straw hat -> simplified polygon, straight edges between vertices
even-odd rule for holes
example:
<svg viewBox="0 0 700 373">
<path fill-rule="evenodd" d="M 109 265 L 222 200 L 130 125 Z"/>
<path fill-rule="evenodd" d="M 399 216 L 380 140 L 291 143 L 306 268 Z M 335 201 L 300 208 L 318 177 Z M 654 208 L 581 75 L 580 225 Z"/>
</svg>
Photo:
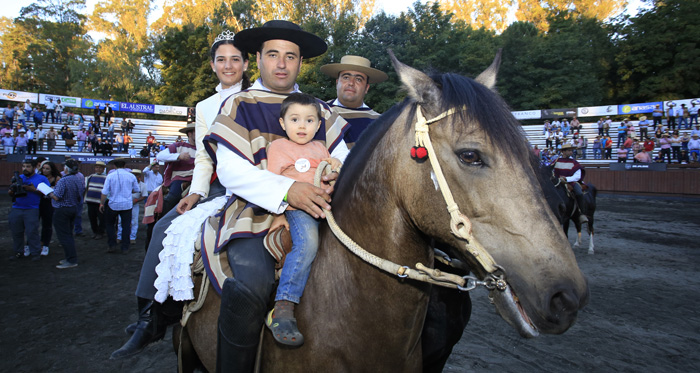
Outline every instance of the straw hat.
<svg viewBox="0 0 700 373">
<path fill-rule="evenodd" d="M 179 129 L 179 132 L 183 133 L 187 133 L 195 130 L 196 124 L 193 122 L 189 123 L 187 123 L 186 127 Z"/>
<path fill-rule="evenodd" d="M 643 121 L 647 119 L 647 116 L 641 116 L 639 119 L 641 120 L 639 121 Z"/>
<path fill-rule="evenodd" d="M 265 23 L 262 27 L 252 28 L 241 31 L 234 36 L 234 44 L 238 45 L 246 51 L 253 53 L 260 50 L 263 43 L 270 40 L 285 40 L 296 44 L 299 46 L 302 57 L 307 58 L 315 57 L 325 53 L 328 47 L 325 41 L 314 34 L 302 30 L 301 27 L 294 23 L 282 20 L 272 20 Z"/>
<path fill-rule="evenodd" d="M 388 79 L 388 75 L 380 70 L 371 67 L 371 63 L 369 59 L 360 56 L 350 55 L 342 56 L 340 63 L 336 63 L 323 65 L 320 69 L 321 72 L 330 77 L 336 79 L 337 79 L 341 71 L 358 71 L 368 76 L 370 83 L 379 83 Z"/>
<path fill-rule="evenodd" d="M 575 149 L 576 147 L 572 144 L 569 143 L 562 145 L 561 150 Z"/>
<path fill-rule="evenodd" d="M 142 174 L 142 171 L 139 169 L 133 169 L 132 168 L 131 173 L 136 175 L 141 174 Z"/>
<path fill-rule="evenodd" d="M 106 164 L 102 161 L 96 161 L 95 164 L 95 166 L 101 166 L 106 167 Z"/>
</svg>

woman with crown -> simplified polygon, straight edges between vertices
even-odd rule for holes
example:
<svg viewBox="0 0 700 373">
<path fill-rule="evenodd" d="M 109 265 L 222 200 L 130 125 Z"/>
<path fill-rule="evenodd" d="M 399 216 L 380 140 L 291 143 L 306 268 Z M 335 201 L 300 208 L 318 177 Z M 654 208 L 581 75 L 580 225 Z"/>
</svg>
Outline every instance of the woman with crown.
<svg viewBox="0 0 700 373">
<path fill-rule="evenodd" d="M 172 221 L 188 211 L 202 200 L 202 202 L 224 196 L 226 191 L 216 179 L 210 184 L 213 172 L 213 163 L 203 146 L 203 138 L 214 121 L 223 102 L 232 95 L 248 88 L 251 84 L 246 74 L 248 66 L 248 53 L 234 44 L 234 33 L 226 30 L 217 36 L 210 50 L 210 65 L 219 80 L 215 94 L 197 104 L 195 133 L 196 147 L 195 166 L 189 194 L 179 202 L 178 206 L 160 219 L 155 225 L 141 271 L 136 293 L 137 299 L 138 321 L 126 328 L 127 333 L 133 333 L 130 339 L 119 349 L 112 353 L 111 359 L 117 359 L 137 354 L 146 346 L 163 338 L 168 324 L 178 322 L 182 306 L 177 304 L 164 308 L 164 304 L 177 303 L 168 298 L 168 302 L 155 302 L 157 290 L 154 284 L 157 277 L 156 267 L 160 262 L 159 255 L 162 250 L 166 232 Z"/>
</svg>

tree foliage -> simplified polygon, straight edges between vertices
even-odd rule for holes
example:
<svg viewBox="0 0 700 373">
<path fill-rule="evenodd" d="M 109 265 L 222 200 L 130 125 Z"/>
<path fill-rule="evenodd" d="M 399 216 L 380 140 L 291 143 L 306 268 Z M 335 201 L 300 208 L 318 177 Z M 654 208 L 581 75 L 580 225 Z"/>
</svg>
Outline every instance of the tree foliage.
<svg viewBox="0 0 700 373">
<path fill-rule="evenodd" d="M 152 0 L 101 0 L 88 18 L 81 13 L 85 0 L 40 0 L 25 8 L 17 19 L 0 18 L 0 85 L 4 88 L 69 94 L 86 97 L 190 106 L 212 94 L 217 81 L 209 65 L 209 48 L 217 34 L 226 29 L 237 32 L 272 19 L 288 19 L 328 41 L 328 53 L 305 61 L 297 81 L 302 90 L 325 100 L 336 98 L 335 79 L 321 74 L 320 65 L 338 62 L 343 55 L 354 54 L 369 57 L 373 66 L 388 73 L 389 81 L 372 85 L 364 101 L 381 113 L 405 97 L 386 50 L 391 49 L 402 62 L 429 72 L 453 72 L 473 78 L 489 65 L 498 48 L 503 48 L 503 60 L 496 87 L 514 110 L 599 105 L 621 102 L 638 102 L 700 96 L 699 28 L 693 17 L 700 12 L 700 2 L 688 0 L 653 1 L 653 8 L 634 17 L 611 18 L 625 6 L 627 0 L 442 0 L 425 4 L 416 1 L 411 9 L 398 15 L 372 12 L 375 0 L 168 0 L 159 19 L 149 26 L 148 17 L 154 4 Z M 255 55 L 251 55 L 248 73 L 254 79 L 258 77 Z M 517 21 L 506 26 L 507 14 L 516 8 Z"/>
</svg>

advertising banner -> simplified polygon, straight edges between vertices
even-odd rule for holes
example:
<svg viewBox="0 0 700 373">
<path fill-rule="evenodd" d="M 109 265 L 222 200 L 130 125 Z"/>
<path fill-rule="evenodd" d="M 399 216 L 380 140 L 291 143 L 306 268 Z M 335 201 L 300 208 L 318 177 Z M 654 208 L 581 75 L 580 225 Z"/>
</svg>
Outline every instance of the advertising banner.
<svg viewBox="0 0 700 373">
<path fill-rule="evenodd" d="M 49 102 L 49 99 L 53 99 L 53 103 L 56 104 L 59 98 L 61 100 L 61 104 L 65 107 L 81 107 L 81 98 L 76 97 L 66 96 L 47 94 L 41 93 L 39 99 L 39 103 L 45 105 Z"/>
<path fill-rule="evenodd" d="M 687 109 L 693 105 L 690 104 L 695 103 L 696 107 L 700 105 L 700 101 L 697 99 L 681 99 L 679 100 L 664 101 L 664 107 L 666 111 L 672 107 L 677 111 L 674 115 L 678 116 L 682 115 L 682 105 L 685 105 Z"/>
<path fill-rule="evenodd" d="M 188 107 L 176 106 L 153 105 L 155 106 L 154 111 L 155 114 L 171 115 L 182 116 L 187 116 Z"/>
<path fill-rule="evenodd" d="M 609 163 L 609 169 L 613 171 L 667 171 L 667 163 Z"/>
<path fill-rule="evenodd" d="M 609 105 L 607 106 L 581 107 L 578 108 L 578 117 L 603 116 L 609 116 L 618 115 L 618 105 Z"/>
<path fill-rule="evenodd" d="M 638 114 L 647 113 L 651 113 L 656 107 L 656 105 L 662 106 L 663 102 L 650 102 L 648 103 L 643 103 L 627 104 L 619 105 L 618 108 L 619 115 Z"/>
<path fill-rule="evenodd" d="M 568 117 L 572 117 L 577 115 L 577 108 L 562 108 L 560 109 L 548 109 L 542 110 L 542 118 L 546 119 L 561 118 Z"/>
<path fill-rule="evenodd" d="M 118 111 L 120 102 L 115 101 L 103 100 L 83 98 L 81 103 L 83 108 L 90 109 L 94 109 L 98 104 L 103 110 L 105 106 L 108 102 L 114 111 Z"/>
<path fill-rule="evenodd" d="M 131 112 L 148 113 L 154 113 L 155 105 L 151 104 L 129 103 L 121 102 L 119 106 L 119 111 Z"/>
<path fill-rule="evenodd" d="M 0 99 L 19 102 L 26 102 L 27 99 L 29 99 L 31 103 L 38 103 L 39 98 L 39 94 L 27 92 L 10 90 L 0 89 Z"/>
<path fill-rule="evenodd" d="M 511 112 L 515 118 L 519 120 L 532 119 L 540 119 L 542 114 L 541 110 L 530 110 L 528 111 L 515 111 Z"/>
</svg>

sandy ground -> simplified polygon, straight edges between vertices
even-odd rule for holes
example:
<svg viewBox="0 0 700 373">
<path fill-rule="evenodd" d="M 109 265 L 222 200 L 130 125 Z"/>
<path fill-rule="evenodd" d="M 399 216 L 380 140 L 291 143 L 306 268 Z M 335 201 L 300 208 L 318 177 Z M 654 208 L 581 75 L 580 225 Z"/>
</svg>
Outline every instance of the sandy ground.
<svg viewBox="0 0 700 373">
<path fill-rule="evenodd" d="M 445 368 L 445 372 L 700 372 L 700 300 L 700 200 L 678 200 L 603 196 L 598 199 L 596 247 L 596 255 L 587 255 L 588 238 L 583 239 L 584 247 L 575 249 L 580 266 L 588 278 L 591 289 L 591 302 L 579 315 L 579 320 L 567 333 L 557 336 L 544 336 L 529 340 L 523 339 L 498 316 L 482 290 L 473 294 L 474 309 L 471 321 Z M 51 254 L 38 263 L 24 260 L 15 263 L 5 259 L 11 254 L 11 242 L 7 222 L 8 198 L 0 202 L 0 271 L 1 275 L 0 288 L 0 372 L 174 372 L 177 365 L 169 334 L 163 342 L 154 345 L 135 357 L 119 361 L 109 361 L 108 356 L 127 339 L 122 328 L 135 319 L 135 298 L 133 294 L 143 256 L 144 231 L 139 232 L 138 240 L 128 255 L 105 254 L 107 244 L 82 237 L 77 239 L 80 265 L 76 269 L 60 270 L 53 268 L 64 255 L 58 242 L 51 245 Z M 89 224 L 85 213 L 83 226 L 90 237 Z M 574 242 L 572 227 L 569 241 Z"/>
</svg>

